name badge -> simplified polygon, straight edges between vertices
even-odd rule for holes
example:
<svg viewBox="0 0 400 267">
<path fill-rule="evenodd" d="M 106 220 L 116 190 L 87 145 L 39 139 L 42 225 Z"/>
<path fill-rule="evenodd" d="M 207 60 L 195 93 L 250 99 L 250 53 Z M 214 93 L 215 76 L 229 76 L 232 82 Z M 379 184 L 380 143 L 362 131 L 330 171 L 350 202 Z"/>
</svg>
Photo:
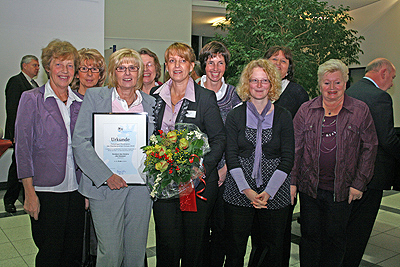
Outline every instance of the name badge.
<svg viewBox="0 0 400 267">
<path fill-rule="evenodd" d="M 186 117 L 191 118 L 196 118 L 196 111 L 194 110 L 188 110 L 186 114 Z"/>
</svg>

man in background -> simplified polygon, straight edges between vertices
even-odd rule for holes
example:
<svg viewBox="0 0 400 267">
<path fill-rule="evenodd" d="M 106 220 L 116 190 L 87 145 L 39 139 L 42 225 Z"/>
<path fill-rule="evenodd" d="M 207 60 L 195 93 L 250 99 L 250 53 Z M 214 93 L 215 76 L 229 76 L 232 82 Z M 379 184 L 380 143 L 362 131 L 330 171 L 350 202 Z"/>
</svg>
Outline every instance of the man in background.
<svg viewBox="0 0 400 267">
<path fill-rule="evenodd" d="M 25 55 L 20 61 L 21 72 L 8 80 L 5 91 L 6 97 L 6 116 L 7 114 L 5 133 L 5 138 L 10 140 L 14 143 L 14 130 L 17 110 L 21 94 L 26 91 L 39 86 L 33 78 L 37 76 L 39 71 L 39 65 L 38 58 L 33 55 Z M 15 150 L 12 155 L 12 162 L 9 168 L 7 184 L 7 191 L 3 198 L 6 212 L 15 213 L 16 211 L 15 202 L 18 198 L 22 185 L 18 180 L 17 175 L 16 167 Z"/>
<path fill-rule="evenodd" d="M 373 177 L 361 199 L 354 201 L 348 227 L 347 228 L 348 236 L 345 257 L 343 263 L 343 267 L 359 266 L 371 233 L 380 205 L 383 194 L 383 190 L 390 190 L 394 184 L 395 179 L 400 179 L 395 176 L 395 167 L 400 161 L 400 141 L 395 133 L 394 126 L 392 98 L 386 91 L 392 87 L 396 72 L 394 65 L 388 60 L 384 58 L 377 58 L 368 64 L 365 71 L 365 76 L 359 81 L 350 87 L 346 92 L 350 96 L 358 99 L 364 102 L 368 105 L 373 118 L 378 138 L 378 149 Z"/>
</svg>

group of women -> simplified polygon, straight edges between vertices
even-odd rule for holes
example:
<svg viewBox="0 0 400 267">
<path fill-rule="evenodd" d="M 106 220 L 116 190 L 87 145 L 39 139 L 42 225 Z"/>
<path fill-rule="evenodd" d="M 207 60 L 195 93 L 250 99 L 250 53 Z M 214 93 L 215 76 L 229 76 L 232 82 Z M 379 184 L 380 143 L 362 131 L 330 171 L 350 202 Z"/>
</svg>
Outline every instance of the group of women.
<svg viewBox="0 0 400 267">
<path fill-rule="evenodd" d="M 290 256 L 290 228 L 296 195 L 300 194 L 301 231 L 300 256 L 302 266 L 340 266 L 345 249 L 346 225 L 353 201 L 360 199 L 372 174 L 377 142 L 373 121 L 366 104 L 345 95 L 348 68 L 340 60 L 329 60 L 318 68 L 318 80 L 322 95 L 309 101 L 306 91 L 293 81 L 294 62 L 290 50 L 284 47 L 273 47 L 266 52 L 265 59 L 252 60 L 243 70 L 238 87 L 226 84 L 223 77 L 230 60 L 230 53 L 222 43 L 214 41 L 206 45 L 200 52 L 200 60 L 203 76 L 199 85 L 190 77 L 196 57 L 192 48 L 184 43 L 174 43 L 167 48 L 164 56 L 166 69 L 170 78 L 163 84 L 157 82 L 161 75 L 161 67 L 157 56 L 146 48 L 138 52 L 124 47 L 111 55 L 107 71 L 104 59 L 96 49 L 82 49 L 78 51 L 67 41 L 54 40 L 42 51 L 42 63 L 50 80 L 43 86 L 24 93 L 21 98 L 16 123 L 16 151 L 18 174 L 25 188 L 25 209 L 31 217 L 33 239 L 39 250 L 36 259 L 36 266 L 77 266 L 81 263 L 85 199 L 90 207 L 98 241 L 97 266 L 146 266 L 145 255 L 150 214 L 153 209 L 156 230 L 157 266 L 243 266 L 248 238 L 251 234 L 252 250 L 248 266 L 288 266 Z M 196 188 L 206 200 L 196 198 L 197 212 L 180 211 L 179 199 L 160 199 L 153 202 L 145 185 L 127 185 L 123 178 L 110 170 L 97 154 L 93 146 L 93 113 L 139 113 L 145 112 L 149 115 L 148 135 L 171 131 L 177 122 L 192 123 L 207 135 L 211 150 L 204 158 L 206 183 L 200 183 Z M 107 73 L 109 85 L 101 88 Z"/>
</svg>

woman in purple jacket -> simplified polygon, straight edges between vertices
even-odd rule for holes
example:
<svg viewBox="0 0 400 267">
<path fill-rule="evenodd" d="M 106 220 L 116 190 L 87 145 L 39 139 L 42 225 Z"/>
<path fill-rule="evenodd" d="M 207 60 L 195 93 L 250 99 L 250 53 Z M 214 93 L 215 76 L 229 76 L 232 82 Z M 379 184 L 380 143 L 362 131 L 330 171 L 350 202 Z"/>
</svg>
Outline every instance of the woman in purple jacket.
<svg viewBox="0 0 400 267">
<path fill-rule="evenodd" d="M 79 57 L 76 48 L 67 41 L 53 40 L 42 51 L 42 64 L 49 77 L 49 81 L 43 86 L 24 92 L 21 97 L 17 114 L 15 130 L 16 154 L 18 178 L 22 181 L 25 191 L 24 209 L 31 217 L 32 235 L 35 243 L 39 250 L 36 256 L 36 266 L 80 266 L 82 251 L 84 220 L 84 197 L 77 192 L 80 176 L 74 161 L 71 144 L 71 140 L 75 124 L 82 101 L 69 87 L 79 63 Z"/>
<path fill-rule="evenodd" d="M 292 203 L 298 189 L 300 197 L 301 234 L 300 249 L 300 262 L 302 266 L 341 266 L 345 250 L 346 228 L 353 201 L 359 200 L 362 196 L 367 184 L 372 179 L 374 164 L 378 142 L 372 117 L 366 104 L 345 94 L 346 84 L 348 77 L 348 67 L 338 59 L 332 59 L 319 66 L 317 78 L 322 95 L 303 104 L 298 111 L 293 121 L 295 136 L 295 162 L 291 174 Z"/>
</svg>

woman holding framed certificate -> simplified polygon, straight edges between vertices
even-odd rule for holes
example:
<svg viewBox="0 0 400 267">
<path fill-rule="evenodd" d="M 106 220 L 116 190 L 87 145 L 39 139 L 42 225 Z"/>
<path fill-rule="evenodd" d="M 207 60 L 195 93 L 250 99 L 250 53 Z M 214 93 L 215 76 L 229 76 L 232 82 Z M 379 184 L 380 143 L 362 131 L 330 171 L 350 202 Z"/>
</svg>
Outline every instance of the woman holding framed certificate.
<svg viewBox="0 0 400 267">
<path fill-rule="evenodd" d="M 89 201 L 98 240 L 97 261 L 96 266 L 144 266 L 149 221 L 152 203 L 147 189 L 143 181 L 131 184 L 124 175 L 137 165 L 128 163 L 142 160 L 136 154 L 129 152 L 140 149 L 133 141 L 139 136 L 145 135 L 147 141 L 148 137 L 147 133 L 153 133 L 153 124 L 149 123 L 143 127 L 136 127 L 134 122 L 130 122 L 131 117 L 123 123 L 115 118 L 124 116 L 109 114 L 101 124 L 94 124 L 95 113 L 147 113 L 150 119 L 153 115 L 154 98 L 144 93 L 140 89 L 142 85 L 144 67 L 140 56 L 135 50 L 123 48 L 113 53 L 110 57 L 108 69 L 109 82 L 107 87 L 91 88 L 87 90 L 77 122 L 73 139 L 73 146 L 75 159 L 83 174 L 79 190 Z M 94 135 L 97 132 L 102 134 L 101 139 Z M 104 147 L 101 151 L 95 148 Z M 124 169 L 126 165 L 129 170 Z M 130 157 L 130 161 L 125 160 Z"/>
<path fill-rule="evenodd" d="M 190 76 L 190 72 L 193 71 L 195 56 L 193 49 L 185 43 L 174 43 L 168 47 L 165 53 L 165 62 L 170 79 L 162 85 L 151 90 L 151 95 L 156 96 L 156 105 L 154 113 L 156 133 L 160 130 L 167 132 L 175 128 L 175 123 L 192 123 L 199 127 L 200 131 L 207 135 L 211 150 L 204 158 L 205 178 L 206 185 L 199 183 L 195 191 L 205 190 L 201 194 L 207 201 L 196 197 L 197 212 L 181 211 L 179 198 L 171 199 L 159 199 L 155 201 L 153 210 L 156 228 L 157 266 L 200 266 L 202 257 L 202 243 L 204 243 L 207 222 L 217 196 L 218 180 L 217 165 L 221 158 L 225 148 L 226 139 L 224 126 L 217 103 L 215 93 L 196 84 Z"/>
</svg>

